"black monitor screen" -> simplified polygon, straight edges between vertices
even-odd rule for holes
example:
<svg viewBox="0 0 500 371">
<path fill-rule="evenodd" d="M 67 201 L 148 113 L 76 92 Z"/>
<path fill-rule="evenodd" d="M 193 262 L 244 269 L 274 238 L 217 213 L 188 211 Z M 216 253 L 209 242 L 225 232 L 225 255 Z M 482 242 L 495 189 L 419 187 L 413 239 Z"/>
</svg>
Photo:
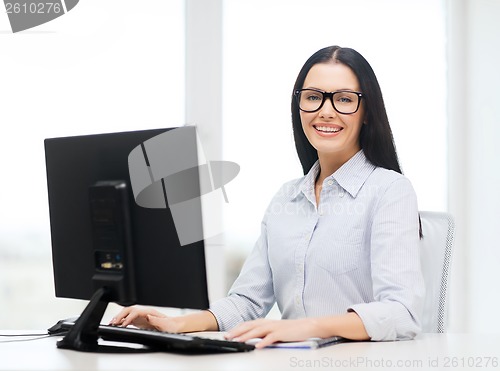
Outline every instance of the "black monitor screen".
<svg viewBox="0 0 500 371">
<path fill-rule="evenodd" d="M 115 293 L 110 301 L 170 307 L 203 309 L 208 307 L 208 300 L 204 248 L 203 240 L 181 246 L 171 211 L 168 207 L 151 208 L 139 206 L 133 193 L 129 168 L 129 153 L 149 139 L 173 129 L 156 129 L 151 130 L 45 139 L 45 146 L 54 275 L 56 296 L 69 298 L 90 299 L 98 287 L 100 281 L 95 279 L 103 271 L 122 268 L 119 259 L 124 259 L 131 272 L 125 282 L 125 293 Z M 113 261 L 109 260 L 109 254 L 100 250 L 95 238 L 96 228 L 92 221 L 100 221 L 103 226 L 112 219 L 106 207 L 99 209 L 103 200 L 90 201 L 89 191 L 95 184 L 106 184 L 106 182 L 123 182 L 125 186 L 126 204 L 129 229 L 129 250 L 121 255 L 121 250 L 113 256 Z M 168 148 L 160 162 L 173 163 L 186 156 L 191 157 L 190 163 L 197 163 L 196 131 L 194 127 L 182 127 L 175 130 L 184 130 L 190 139 L 177 148 Z M 192 221 L 194 226 L 201 224 L 201 212 L 198 219 Z M 166 199 L 169 191 L 163 186 Z"/>
</svg>

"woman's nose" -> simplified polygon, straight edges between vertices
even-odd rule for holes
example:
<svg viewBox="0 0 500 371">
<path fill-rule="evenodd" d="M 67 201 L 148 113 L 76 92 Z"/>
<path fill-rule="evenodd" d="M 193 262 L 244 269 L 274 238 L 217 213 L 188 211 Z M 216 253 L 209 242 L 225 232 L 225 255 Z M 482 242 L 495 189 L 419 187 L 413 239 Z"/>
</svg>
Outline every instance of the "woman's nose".
<svg viewBox="0 0 500 371">
<path fill-rule="evenodd" d="M 336 116 L 337 113 L 333 106 L 331 99 L 325 99 L 325 101 L 319 112 L 321 118 L 322 117 L 327 117 L 331 118 Z"/>
</svg>

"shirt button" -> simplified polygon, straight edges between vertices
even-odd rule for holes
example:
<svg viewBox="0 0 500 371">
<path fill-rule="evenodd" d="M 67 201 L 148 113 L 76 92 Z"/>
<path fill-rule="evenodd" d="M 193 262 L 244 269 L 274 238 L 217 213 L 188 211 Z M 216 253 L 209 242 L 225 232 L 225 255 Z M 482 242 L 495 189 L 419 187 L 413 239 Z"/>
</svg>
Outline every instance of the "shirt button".
<svg viewBox="0 0 500 371">
<path fill-rule="evenodd" d="M 300 304 L 300 297 L 298 296 L 296 296 L 295 299 L 296 304 Z"/>
<path fill-rule="evenodd" d="M 333 186 L 333 180 L 330 180 L 326 183 L 331 186 L 332 184 Z"/>
<path fill-rule="evenodd" d="M 339 194 L 339 197 L 344 197 L 344 193 L 342 190 Z"/>
</svg>

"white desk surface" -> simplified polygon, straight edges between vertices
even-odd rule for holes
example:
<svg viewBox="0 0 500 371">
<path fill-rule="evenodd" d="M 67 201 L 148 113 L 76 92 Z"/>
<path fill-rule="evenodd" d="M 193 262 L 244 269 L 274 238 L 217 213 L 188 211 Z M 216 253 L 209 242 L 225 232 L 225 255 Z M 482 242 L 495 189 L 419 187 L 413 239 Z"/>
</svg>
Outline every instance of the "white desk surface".
<svg viewBox="0 0 500 371">
<path fill-rule="evenodd" d="M 56 342 L 61 337 L 53 337 L 34 340 L 9 342 L 20 338 L 0 337 L 0 370 L 142 370 L 231 370 L 321 370 L 384 370 L 388 369 L 403 370 L 500 370 L 500 334 L 423 334 L 411 341 L 346 343 L 314 350 L 294 349 L 267 349 L 235 354 L 199 355 L 184 355 L 168 353 L 126 354 L 102 354 L 84 353 L 56 348 Z M 0 334 L 15 333 L 0 330 Z"/>
</svg>

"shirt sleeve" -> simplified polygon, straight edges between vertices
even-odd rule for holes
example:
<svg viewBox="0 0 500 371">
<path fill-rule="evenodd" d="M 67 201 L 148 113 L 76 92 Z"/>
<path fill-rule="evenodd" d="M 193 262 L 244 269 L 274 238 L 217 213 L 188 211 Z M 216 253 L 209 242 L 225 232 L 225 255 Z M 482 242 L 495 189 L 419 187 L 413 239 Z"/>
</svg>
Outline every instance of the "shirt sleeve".
<svg viewBox="0 0 500 371">
<path fill-rule="evenodd" d="M 374 211 L 373 221 L 371 233 L 371 271 L 373 286 L 374 302 L 353 305 L 347 310 L 356 312 L 362 320 L 368 334 L 373 341 L 411 339 L 420 332 L 420 317 L 423 306 L 424 286 L 420 263 L 419 242 L 419 229 L 418 210 L 415 193 L 409 180 L 403 177 L 392 182 L 381 197 Z"/>
<path fill-rule="evenodd" d="M 214 302 L 209 309 L 214 315 L 218 323 L 219 331 L 227 331 L 242 322 L 263 317 L 269 312 L 275 301 L 272 274 L 268 259 L 266 219 L 265 217 L 261 226 L 261 234 L 251 253 L 243 265 L 241 272 L 231 288 L 227 297 Z"/>
</svg>

